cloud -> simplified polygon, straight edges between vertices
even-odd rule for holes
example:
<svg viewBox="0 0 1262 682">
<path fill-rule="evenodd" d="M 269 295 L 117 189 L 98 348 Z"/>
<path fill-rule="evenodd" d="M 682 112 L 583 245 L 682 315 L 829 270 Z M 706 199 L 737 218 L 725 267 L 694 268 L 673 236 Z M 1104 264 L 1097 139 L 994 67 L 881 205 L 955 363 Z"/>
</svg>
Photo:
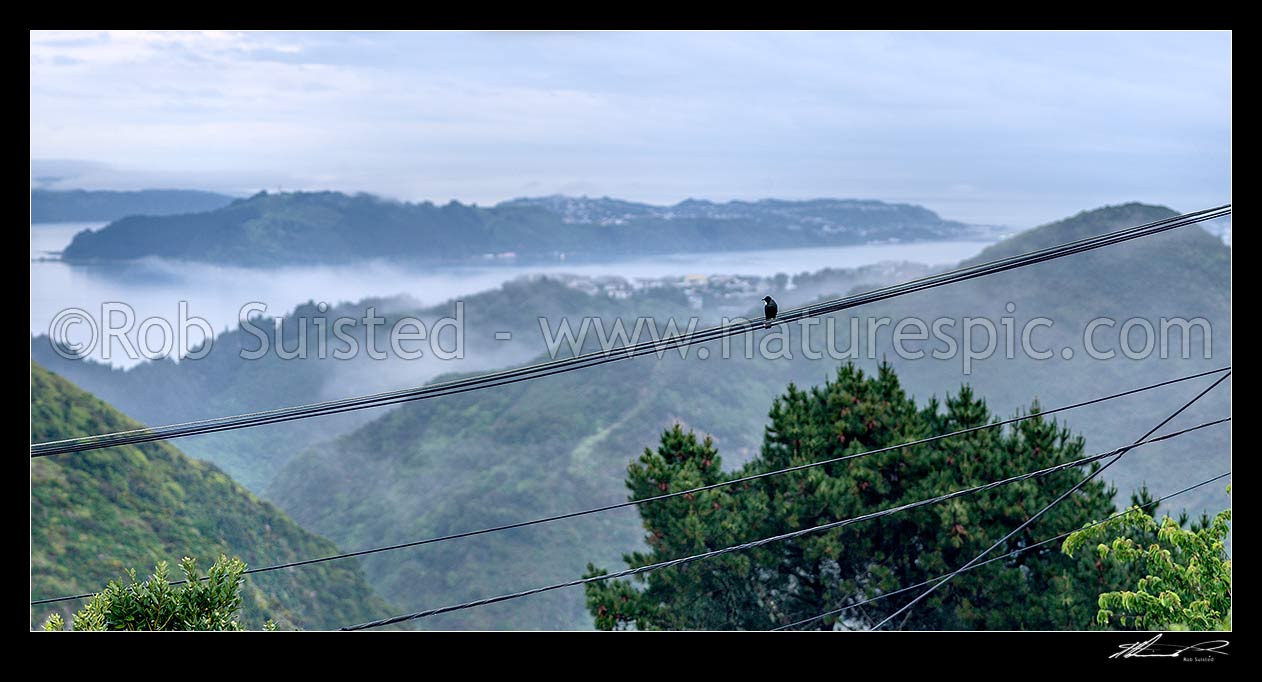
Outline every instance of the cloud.
<svg viewBox="0 0 1262 682">
<path fill-rule="evenodd" d="M 371 191 L 413 200 L 454 198 L 489 203 L 516 195 L 587 187 L 591 192 L 665 203 L 692 196 L 714 198 L 853 196 L 920 201 L 954 218 L 1025 225 L 1076 211 L 1100 200 L 1152 199 L 1190 209 L 1206 196 L 1229 199 L 1231 66 L 1230 33 L 568 33 L 32 32 L 31 37 L 31 157 L 88 159 L 160 175 L 211 178 L 239 187 L 246 176 L 274 184 Z"/>
</svg>

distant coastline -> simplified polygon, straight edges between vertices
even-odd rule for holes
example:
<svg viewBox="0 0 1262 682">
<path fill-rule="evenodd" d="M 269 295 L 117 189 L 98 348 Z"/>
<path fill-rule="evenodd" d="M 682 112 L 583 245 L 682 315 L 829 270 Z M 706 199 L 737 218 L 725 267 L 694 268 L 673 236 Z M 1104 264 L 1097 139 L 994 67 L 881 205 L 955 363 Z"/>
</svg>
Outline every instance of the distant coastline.
<svg viewBox="0 0 1262 682">
<path fill-rule="evenodd" d="M 599 262 L 607 259 L 680 253 L 891 244 L 951 240 L 991 241 L 1007 229 L 946 220 L 924 207 L 867 200 L 762 201 L 715 203 L 693 199 L 666 207 L 608 199 L 556 197 L 517 199 L 486 208 L 474 205 L 395 202 L 364 194 L 350 195 L 334 192 L 270 194 L 263 192 L 210 211 L 172 215 L 132 215 L 75 235 L 59 259 L 74 264 L 133 261 L 152 256 L 175 260 L 257 267 L 293 264 L 345 264 L 369 259 L 422 265 L 551 264 L 559 262 Z"/>
</svg>

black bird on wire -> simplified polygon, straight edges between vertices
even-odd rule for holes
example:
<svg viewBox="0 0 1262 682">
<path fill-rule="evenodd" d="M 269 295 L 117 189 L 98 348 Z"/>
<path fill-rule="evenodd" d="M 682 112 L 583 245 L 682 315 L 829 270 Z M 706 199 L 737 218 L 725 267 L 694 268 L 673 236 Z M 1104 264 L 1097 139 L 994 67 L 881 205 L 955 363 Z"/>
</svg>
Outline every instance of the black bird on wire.
<svg viewBox="0 0 1262 682">
<path fill-rule="evenodd" d="M 765 305 L 764 309 L 765 315 L 765 321 L 764 328 L 769 328 L 772 321 L 776 318 L 778 311 L 778 306 L 774 299 L 770 296 L 765 296 L 764 299 Z"/>
</svg>

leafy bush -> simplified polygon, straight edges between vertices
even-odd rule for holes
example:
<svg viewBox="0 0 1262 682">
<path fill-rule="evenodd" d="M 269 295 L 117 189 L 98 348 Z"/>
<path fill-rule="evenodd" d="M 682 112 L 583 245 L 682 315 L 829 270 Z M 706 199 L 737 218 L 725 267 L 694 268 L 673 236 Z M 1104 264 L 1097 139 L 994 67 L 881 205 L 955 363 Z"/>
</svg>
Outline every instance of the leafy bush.
<svg viewBox="0 0 1262 682">
<path fill-rule="evenodd" d="M 1231 561 L 1224 547 L 1232 514 L 1230 508 L 1186 530 L 1182 523 L 1164 515 L 1160 522 L 1138 507 L 1132 507 L 1128 513 L 1103 524 L 1075 532 L 1064 540 L 1062 550 L 1070 557 L 1090 541 L 1117 535 L 1121 531 L 1137 530 L 1155 536 L 1155 542 L 1139 543 L 1128 537 L 1117 537 L 1096 547 L 1100 560 L 1143 568 L 1136 589 L 1105 592 L 1099 595 L 1096 621 L 1104 626 L 1115 620 L 1119 625 L 1147 629 L 1172 629 L 1213 630 L 1230 628 L 1231 591 Z"/>
<path fill-rule="evenodd" d="M 204 631 L 245 630 L 237 617 L 242 605 L 241 589 L 246 564 L 239 559 L 221 555 L 203 580 L 196 567 L 196 559 L 184 557 L 180 563 L 187 583 L 173 587 L 168 579 L 168 567 L 166 561 L 160 561 L 149 579 L 138 583 L 134 569 L 129 569 L 130 585 L 112 581 L 74 616 L 73 629 L 77 631 L 132 630 L 199 630 Z M 66 626 L 60 614 L 53 613 L 43 627 L 47 631 L 61 631 Z M 276 630 L 275 624 L 269 620 L 264 629 Z"/>
</svg>

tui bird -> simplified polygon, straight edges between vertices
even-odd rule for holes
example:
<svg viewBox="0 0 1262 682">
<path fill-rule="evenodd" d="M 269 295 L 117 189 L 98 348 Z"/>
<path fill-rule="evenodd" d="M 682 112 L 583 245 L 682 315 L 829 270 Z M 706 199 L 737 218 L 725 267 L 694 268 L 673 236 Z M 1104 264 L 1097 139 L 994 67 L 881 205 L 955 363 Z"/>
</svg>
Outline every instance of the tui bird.
<svg viewBox="0 0 1262 682">
<path fill-rule="evenodd" d="M 769 296 L 765 296 L 764 299 L 765 305 L 764 309 L 765 313 L 765 328 L 770 328 L 770 322 L 776 318 L 778 310 L 777 304 L 773 298 Z"/>
</svg>

